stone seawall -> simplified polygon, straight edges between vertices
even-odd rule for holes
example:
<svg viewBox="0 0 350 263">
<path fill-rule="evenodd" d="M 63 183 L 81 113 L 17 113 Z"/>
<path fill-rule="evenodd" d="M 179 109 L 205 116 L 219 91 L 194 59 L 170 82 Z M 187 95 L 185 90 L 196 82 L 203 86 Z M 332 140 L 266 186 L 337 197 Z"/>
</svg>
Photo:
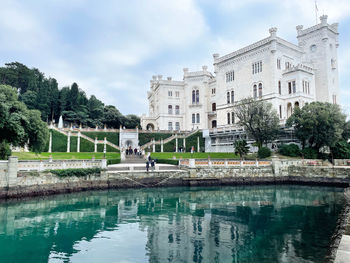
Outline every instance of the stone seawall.
<svg viewBox="0 0 350 263">
<path fill-rule="evenodd" d="M 59 177 L 54 175 L 47 171 L 41 172 L 19 172 L 17 176 L 17 180 L 15 185 L 8 187 L 0 187 L 0 199 L 14 198 L 32 196 L 48 195 L 52 194 L 101 189 L 133 188 L 148 187 L 187 186 L 209 186 L 228 185 L 251 184 L 304 184 L 327 185 L 334 185 L 346 187 L 350 185 L 350 169 L 346 167 L 317 167 L 297 166 L 292 165 L 280 167 L 277 174 L 273 166 L 232 167 L 228 168 L 219 167 L 185 168 L 183 170 L 163 171 L 146 172 L 140 171 L 126 171 L 110 172 L 104 171 L 99 175 L 94 175 L 86 177 Z"/>
</svg>

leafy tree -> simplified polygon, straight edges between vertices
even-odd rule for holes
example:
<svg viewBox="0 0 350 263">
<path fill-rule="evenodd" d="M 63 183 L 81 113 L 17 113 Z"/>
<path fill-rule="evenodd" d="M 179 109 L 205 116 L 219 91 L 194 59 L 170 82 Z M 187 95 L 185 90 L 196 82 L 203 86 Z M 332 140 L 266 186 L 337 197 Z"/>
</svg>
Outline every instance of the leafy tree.
<svg viewBox="0 0 350 263">
<path fill-rule="evenodd" d="M 116 107 L 115 107 L 111 105 L 107 105 L 104 109 L 103 119 L 103 123 L 107 125 L 107 127 L 112 128 L 119 128 L 122 122 L 122 120 L 121 120 L 123 116 Z"/>
<path fill-rule="evenodd" d="M 45 147 L 49 134 L 47 126 L 44 122 L 41 121 L 40 112 L 35 110 L 28 110 L 24 103 L 19 101 L 15 89 L 9 86 L 4 85 L 0 85 L 0 140 L 2 152 L 6 151 L 7 146 L 11 144 L 14 146 L 24 146 L 27 142 L 30 149 L 35 152 L 40 152 Z"/>
<path fill-rule="evenodd" d="M 330 147 L 334 147 L 337 142 L 341 139 L 344 129 L 346 116 L 341 111 L 338 105 L 329 103 L 313 102 L 301 108 L 296 107 L 292 115 L 288 118 L 287 123 L 288 126 L 294 126 L 296 136 L 302 143 L 304 149 L 306 143 L 312 148 L 319 152 L 321 148 L 325 146 Z"/>
<path fill-rule="evenodd" d="M 279 152 L 281 154 L 286 156 L 295 157 L 300 156 L 301 153 L 300 150 L 299 146 L 296 144 L 293 143 L 289 144 L 285 144 L 280 147 Z"/>
<path fill-rule="evenodd" d="M 263 144 L 273 140 L 277 137 L 279 129 L 279 119 L 276 111 L 272 108 L 272 104 L 261 100 L 255 100 L 251 98 L 243 99 L 239 104 L 235 106 L 234 111 L 239 120 L 238 124 L 242 126 L 247 131 L 248 135 L 255 139 L 257 145 L 260 149 Z"/>
<path fill-rule="evenodd" d="M 239 154 L 241 159 L 243 159 L 244 156 L 248 154 L 249 150 L 249 147 L 246 141 L 244 140 L 236 140 L 234 143 L 235 155 Z"/>
<path fill-rule="evenodd" d="M 350 121 L 347 121 L 344 126 L 342 136 L 343 140 L 347 140 L 346 141 L 350 139 Z"/>
<path fill-rule="evenodd" d="M 334 147 L 331 148 L 331 151 L 333 155 L 333 158 L 338 159 L 349 159 L 350 157 L 350 144 L 343 140 L 338 142 L 337 142 Z"/>
<path fill-rule="evenodd" d="M 261 159 L 266 158 L 271 156 L 271 150 L 267 147 L 261 147 L 260 149 L 259 147 L 258 153 L 258 157 Z"/>
<path fill-rule="evenodd" d="M 29 90 L 20 96 L 20 100 L 27 105 L 28 109 L 36 109 L 37 107 L 37 92 L 30 90 Z"/>
</svg>

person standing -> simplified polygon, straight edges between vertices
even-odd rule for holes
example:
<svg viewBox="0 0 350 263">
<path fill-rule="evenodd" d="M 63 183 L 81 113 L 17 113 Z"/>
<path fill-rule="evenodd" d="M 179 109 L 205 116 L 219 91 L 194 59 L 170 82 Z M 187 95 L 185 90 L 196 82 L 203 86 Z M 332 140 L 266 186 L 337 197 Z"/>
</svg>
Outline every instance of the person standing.
<svg viewBox="0 0 350 263">
<path fill-rule="evenodd" d="M 149 169 L 149 161 L 147 159 L 146 164 L 146 170 L 148 173 Z"/>
</svg>

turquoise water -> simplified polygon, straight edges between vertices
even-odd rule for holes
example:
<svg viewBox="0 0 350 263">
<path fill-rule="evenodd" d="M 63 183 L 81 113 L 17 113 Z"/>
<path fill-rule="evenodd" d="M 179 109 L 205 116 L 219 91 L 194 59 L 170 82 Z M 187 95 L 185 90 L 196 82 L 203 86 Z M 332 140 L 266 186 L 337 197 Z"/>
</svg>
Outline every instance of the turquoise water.
<svg viewBox="0 0 350 263">
<path fill-rule="evenodd" d="M 331 237 L 334 232 L 337 220 L 345 203 L 341 189 L 298 186 L 239 186 L 241 187 L 191 188 L 173 188 L 129 190 L 97 191 L 4 203 L 0 204 L 0 262 L 180 262 L 322 262 L 327 254 Z"/>
</svg>

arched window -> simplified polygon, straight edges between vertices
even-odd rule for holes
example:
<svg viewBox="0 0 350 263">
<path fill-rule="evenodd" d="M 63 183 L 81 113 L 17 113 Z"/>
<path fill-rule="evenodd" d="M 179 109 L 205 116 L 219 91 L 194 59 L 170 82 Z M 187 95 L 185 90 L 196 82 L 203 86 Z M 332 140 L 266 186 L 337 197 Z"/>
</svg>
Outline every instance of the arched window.
<svg viewBox="0 0 350 263">
<path fill-rule="evenodd" d="M 231 91 L 231 103 L 234 103 L 234 91 Z"/>
<path fill-rule="evenodd" d="M 178 115 L 180 114 L 180 109 L 179 105 L 176 105 L 175 108 L 175 114 Z"/>
<path fill-rule="evenodd" d="M 262 90 L 263 86 L 262 88 L 262 83 L 259 83 L 259 98 L 263 97 L 262 96 Z"/>
<path fill-rule="evenodd" d="M 196 90 L 196 104 L 199 104 L 199 90 Z"/>
<path fill-rule="evenodd" d="M 197 116 L 197 123 L 200 123 L 200 114 L 198 112 L 196 118 Z"/>
<path fill-rule="evenodd" d="M 233 111 L 231 114 L 231 123 L 234 124 L 235 122 L 235 116 Z"/>
<path fill-rule="evenodd" d="M 176 130 L 180 130 L 180 123 L 178 122 L 176 122 L 175 127 Z"/>
<path fill-rule="evenodd" d="M 281 81 L 278 81 L 278 91 L 281 96 Z"/>
<path fill-rule="evenodd" d="M 227 113 L 227 124 L 230 124 L 230 113 Z"/>
<path fill-rule="evenodd" d="M 168 114 L 172 114 L 172 105 L 168 105 Z"/>
<path fill-rule="evenodd" d="M 195 92 L 197 91 L 193 90 L 192 91 L 192 104 L 195 104 Z"/>
<path fill-rule="evenodd" d="M 192 114 L 192 123 L 195 123 L 195 114 Z"/>
<path fill-rule="evenodd" d="M 212 122 L 212 128 L 216 128 L 217 126 L 217 122 L 218 121 L 214 120 Z"/>
<path fill-rule="evenodd" d="M 168 122 L 168 130 L 172 130 L 173 129 L 172 124 L 172 122 Z"/>
<path fill-rule="evenodd" d="M 227 92 L 227 104 L 231 103 L 230 102 L 230 92 Z"/>
<path fill-rule="evenodd" d="M 299 102 L 297 100 L 294 105 L 295 107 L 299 107 Z"/>
<path fill-rule="evenodd" d="M 216 103 L 212 103 L 212 111 L 215 112 L 216 110 Z"/>
<path fill-rule="evenodd" d="M 282 107 L 283 106 L 279 105 L 279 111 L 280 119 L 282 119 Z"/>
<path fill-rule="evenodd" d="M 253 88 L 253 97 L 256 98 L 257 98 L 257 85 L 254 85 Z"/>
</svg>

